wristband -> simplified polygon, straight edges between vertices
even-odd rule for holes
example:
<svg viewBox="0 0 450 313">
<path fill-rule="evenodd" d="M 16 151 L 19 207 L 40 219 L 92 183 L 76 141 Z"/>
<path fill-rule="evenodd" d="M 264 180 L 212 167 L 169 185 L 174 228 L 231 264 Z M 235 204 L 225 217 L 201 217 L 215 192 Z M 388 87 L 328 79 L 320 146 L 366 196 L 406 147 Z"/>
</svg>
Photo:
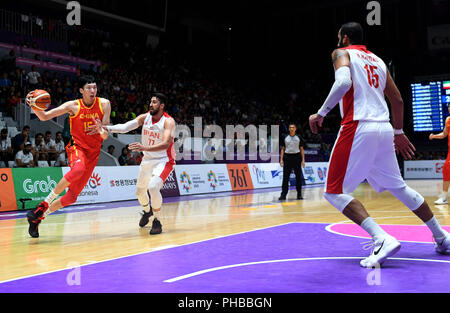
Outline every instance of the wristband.
<svg viewBox="0 0 450 313">
<path fill-rule="evenodd" d="M 394 129 L 394 135 L 399 135 L 404 134 L 403 129 Z"/>
</svg>

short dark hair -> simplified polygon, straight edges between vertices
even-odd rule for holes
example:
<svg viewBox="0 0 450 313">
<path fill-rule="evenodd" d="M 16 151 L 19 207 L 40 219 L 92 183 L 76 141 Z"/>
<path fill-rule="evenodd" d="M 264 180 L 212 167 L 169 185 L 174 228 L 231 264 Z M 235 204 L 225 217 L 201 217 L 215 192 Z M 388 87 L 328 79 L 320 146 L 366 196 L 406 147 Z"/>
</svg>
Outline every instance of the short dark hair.
<svg viewBox="0 0 450 313">
<path fill-rule="evenodd" d="M 161 105 L 162 103 L 167 104 L 167 96 L 161 93 L 155 93 L 151 96 L 154 97 L 155 97 L 160 101 Z"/>
<path fill-rule="evenodd" d="M 3 128 L 1 131 L 1 134 L 7 134 L 8 132 L 7 128 Z"/>
<path fill-rule="evenodd" d="M 359 23 L 355 22 L 350 22 L 343 25 L 342 26 L 340 30 L 342 39 L 345 35 L 347 35 L 352 45 L 353 44 L 362 44 L 363 42 L 364 37 L 363 30 L 362 26 Z"/>
<path fill-rule="evenodd" d="M 45 132 L 45 135 L 51 134 L 51 130 L 50 132 L 49 130 Z"/>
<path fill-rule="evenodd" d="M 57 136 L 57 135 L 61 134 L 62 136 L 62 132 L 61 131 L 57 131 L 55 135 Z"/>
<path fill-rule="evenodd" d="M 39 136 L 45 137 L 44 136 L 42 133 L 38 133 L 35 135 L 35 139 L 36 138 Z"/>
<path fill-rule="evenodd" d="M 79 77 L 78 82 L 79 88 L 85 88 L 83 87 L 87 84 L 96 83 L 96 80 L 94 76 L 90 75 L 82 75 L 84 76 L 80 76 L 80 79 Z"/>
</svg>

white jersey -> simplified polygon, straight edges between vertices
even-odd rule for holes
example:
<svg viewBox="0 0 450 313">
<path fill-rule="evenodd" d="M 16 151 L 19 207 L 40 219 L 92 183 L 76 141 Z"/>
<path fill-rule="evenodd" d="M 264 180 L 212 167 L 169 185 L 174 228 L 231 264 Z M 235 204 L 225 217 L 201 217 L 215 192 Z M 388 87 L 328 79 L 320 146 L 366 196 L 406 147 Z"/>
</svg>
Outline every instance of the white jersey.
<svg viewBox="0 0 450 313">
<path fill-rule="evenodd" d="M 148 113 L 143 124 L 142 129 L 141 143 L 146 147 L 162 143 L 164 128 L 164 121 L 171 116 L 164 112 L 163 116 L 157 121 L 153 121 L 151 113 Z M 174 162 L 175 158 L 175 151 L 173 141 L 167 150 L 151 151 L 153 152 L 144 151 L 144 156 L 143 160 L 163 159 L 167 158 L 169 162 Z"/>
<path fill-rule="evenodd" d="M 352 83 L 352 87 L 348 91 L 340 102 L 340 110 L 342 119 L 341 125 L 354 121 L 364 121 L 389 122 L 389 110 L 386 103 L 384 93 L 387 77 L 387 72 L 385 63 L 379 57 L 367 50 L 364 45 L 352 45 L 341 49 L 346 49 L 350 57 L 350 67 Z"/>
</svg>

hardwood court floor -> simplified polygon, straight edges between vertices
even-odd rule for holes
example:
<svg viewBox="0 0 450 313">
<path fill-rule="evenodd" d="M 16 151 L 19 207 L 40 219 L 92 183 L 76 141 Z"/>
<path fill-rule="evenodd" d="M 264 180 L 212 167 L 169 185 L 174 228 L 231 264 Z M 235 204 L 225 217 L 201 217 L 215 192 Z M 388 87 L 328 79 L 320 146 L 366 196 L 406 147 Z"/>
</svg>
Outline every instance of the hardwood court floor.
<svg viewBox="0 0 450 313">
<path fill-rule="evenodd" d="M 178 201 L 163 204 L 162 216 L 163 233 L 156 236 L 149 236 L 149 226 L 140 229 L 138 225 L 140 208 L 136 201 L 107 204 L 100 204 L 70 207 L 62 210 L 60 214 L 52 214 L 39 226 L 40 238 L 34 240 L 28 236 L 28 225 L 23 212 L 17 213 L 13 212 L 0 215 L 0 256 L 2 263 L 0 270 L 0 282 L 73 267 L 171 247 L 265 228 L 288 223 L 329 223 L 329 224 L 349 221 L 323 198 L 323 186 L 303 189 L 304 200 L 296 201 L 296 190 L 291 190 L 286 201 L 281 203 L 277 200 L 280 193 L 280 189 L 271 189 L 243 193 L 190 196 L 187 201 L 180 197 Z M 378 194 L 367 184 L 361 184 L 354 194 L 366 207 L 373 218 L 381 224 L 404 225 L 422 225 L 421 221 L 399 201 L 387 192 Z M 450 214 L 448 205 L 438 206 L 433 204 L 442 187 L 442 182 L 437 180 L 411 180 L 408 185 L 420 192 L 429 203 L 441 225 L 450 225 Z"/>
</svg>

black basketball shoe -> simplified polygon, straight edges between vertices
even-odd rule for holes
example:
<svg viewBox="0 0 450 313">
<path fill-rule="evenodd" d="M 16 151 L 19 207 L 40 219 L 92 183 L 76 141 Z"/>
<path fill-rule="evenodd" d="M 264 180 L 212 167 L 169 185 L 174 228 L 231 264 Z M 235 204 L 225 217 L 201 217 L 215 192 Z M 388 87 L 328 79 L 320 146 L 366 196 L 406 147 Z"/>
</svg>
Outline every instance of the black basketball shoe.
<svg viewBox="0 0 450 313">
<path fill-rule="evenodd" d="M 152 229 L 151 229 L 149 234 L 152 235 L 160 234 L 162 231 L 162 225 L 158 219 L 154 218 L 152 225 Z"/>
<path fill-rule="evenodd" d="M 153 211 L 151 205 L 150 207 L 150 212 L 146 212 L 145 210 L 141 211 L 144 213 L 141 213 L 142 216 L 140 220 L 139 225 L 141 227 L 143 227 L 147 225 L 149 221 L 149 218 L 153 215 Z"/>
<path fill-rule="evenodd" d="M 48 203 L 44 201 L 43 201 L 34 209 L 27 212 L 27 219 L 29 223 L 29 235 L 34 238 L 38 238 L 39 236 L 38 227 L 41 222 L 44 218 L 43 216 L 44 212 L 48 209 Z"/>
</svg>

